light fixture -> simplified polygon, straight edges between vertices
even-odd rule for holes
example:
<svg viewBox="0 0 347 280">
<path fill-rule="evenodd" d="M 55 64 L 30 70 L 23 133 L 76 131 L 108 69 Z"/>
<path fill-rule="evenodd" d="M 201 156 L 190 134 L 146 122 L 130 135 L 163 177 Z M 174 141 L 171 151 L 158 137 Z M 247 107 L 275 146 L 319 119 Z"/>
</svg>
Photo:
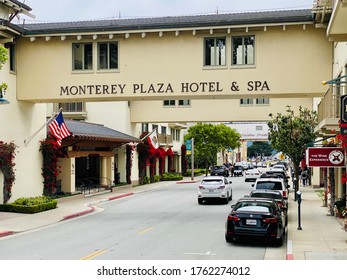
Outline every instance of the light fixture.
<svg viewBox="0 0 347 280">
<path fill-rule="evenodd" d="M 10 102 L 6 99 L 3 97 L 3 92 L 1 89 L 0 94 L 0 105 L 9 104 Z"/>
</svg>

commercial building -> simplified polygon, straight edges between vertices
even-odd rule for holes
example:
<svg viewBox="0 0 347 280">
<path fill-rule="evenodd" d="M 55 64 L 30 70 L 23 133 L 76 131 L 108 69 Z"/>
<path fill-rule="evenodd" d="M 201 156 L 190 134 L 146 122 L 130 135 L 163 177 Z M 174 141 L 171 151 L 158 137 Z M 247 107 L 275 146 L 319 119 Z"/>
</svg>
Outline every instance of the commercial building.
<svg viewBox="0 0 347 280">
<path fill-rule="evenodd" d="M 37 131 L 54 112 L 61 108 L 73 135 L 63 140 L 62 145 L 67 153 L 67 157 L 60 159 L 61 172 L 58 176 L 63 191 L 74 192 L 78 186 L 77 181 L 92 173 L 105 184 L 118 180 L 126 182 L 126 145 L 139 143 L 142 133 L 158 129 L 160 146 L 174 155 L 172 170 L 181 172 L 180 151 L 186 122 L 200 122 L 267 121 L 270 113 L 285 112 L 287 104 L 297 111 L 299 107 L 313 108 L 315 98 L 323 97 L 324 87 L 320 82 L 330 76 L 333 44 L 327 39 L 325 23 L 318 22 L 317 16 L 322 14 L 320 10 L 302 10 L 172 17 L 30 24 L 12 24 L 15 13 L 30 14 L 31 8 L 18 1 L 0 2 L 0 9 L 6 16 L 2 20 L 1 42 L 9 51 L 10 58 L 1 71 L 1 80 L 9 85 L 4 97 L 10 102 L 0 107 L 0 116 L 5 122 L 0 128 L 0 141 L 16 144 L 15 170 L 16 179 L 12 187 L 12 200 L 21 196 L 41 195 L 43 186 L 40 142 L 47 137 L 46 129 Z M 131 182 L 139 182 L 138 159 L 135 151 L 131 171 Z"/>
</svg>

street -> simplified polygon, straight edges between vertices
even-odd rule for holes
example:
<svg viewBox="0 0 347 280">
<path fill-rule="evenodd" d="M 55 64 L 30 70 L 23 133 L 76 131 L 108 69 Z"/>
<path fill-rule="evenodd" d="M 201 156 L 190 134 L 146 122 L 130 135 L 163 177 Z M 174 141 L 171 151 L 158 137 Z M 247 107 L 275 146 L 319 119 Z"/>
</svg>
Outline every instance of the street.
<svg viewBox="0 0 347 280">
<path fill-rule="evenodd" d="M 75 260 L 84 259 L 107 260 L 227 260 L 261 260 L 265 259 L 280 260 L 285 260 L 285 243 L 280 247 L 262 242 L 239 242 L 235 244 L 226 243 L 224 237 L 224 226 L 230 207 L 239 198 L 249 193 L 252 188 L 250 182 L 244 182 L 244 177 L 228 177 L 232 181 L 233 193 L 233 199 L 228 205 L 214 201 L 199 206 L 197 199 L 197 183 L 179 184 L 173 183 L 167 186 L 110 202 L 97 205 L 100 210 L 93 214 L 60 223 L 37 230 L 0 239 L 1 254 L 0 259 L 5 260 Z"/>
</svg>

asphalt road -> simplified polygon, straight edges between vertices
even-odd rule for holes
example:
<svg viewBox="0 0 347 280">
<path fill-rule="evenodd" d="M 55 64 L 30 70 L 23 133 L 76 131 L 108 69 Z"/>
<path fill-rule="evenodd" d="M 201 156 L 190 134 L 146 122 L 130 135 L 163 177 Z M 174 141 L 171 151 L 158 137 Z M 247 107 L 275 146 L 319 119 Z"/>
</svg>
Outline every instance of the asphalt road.
<svg viewBox="0 0 347 280">
<path fill-rule="evenodd" d="M 239 198 L 250 192 L 252 183 L 244 181 L 244 177 L 231 178 L 233 189 L 233 199 L 228 205 L 216 202 L 199 205 L 197 201 L 197 189 L 198 183 L 180 184 L 175 184 L 143 193 L 98 205 L 101 211 L 85 216 L 34 231 L 16 235 L 0 240 L 0 260 L 78 260 L 83 259 L 106 260 L 242 260 L 285 259 L 285 245 L 280 247 L 260 242 L 242 242 L 234 244 L 226 243 L 224 237 L 224 224 L 231 206 Z"/>
</svg>

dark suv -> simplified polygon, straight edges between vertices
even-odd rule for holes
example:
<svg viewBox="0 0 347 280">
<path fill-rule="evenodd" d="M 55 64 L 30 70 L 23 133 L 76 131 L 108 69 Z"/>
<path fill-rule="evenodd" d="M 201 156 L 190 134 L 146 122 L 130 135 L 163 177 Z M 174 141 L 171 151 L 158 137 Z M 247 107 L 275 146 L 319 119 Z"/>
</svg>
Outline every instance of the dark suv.
<svg viewBox="0 0 347 280">
<path fill-rule="evenodd" d="M 233 176 L 243 176 L 243 167 L 240 165 L 234 165 L 233 172 Z"/>
</svg>

